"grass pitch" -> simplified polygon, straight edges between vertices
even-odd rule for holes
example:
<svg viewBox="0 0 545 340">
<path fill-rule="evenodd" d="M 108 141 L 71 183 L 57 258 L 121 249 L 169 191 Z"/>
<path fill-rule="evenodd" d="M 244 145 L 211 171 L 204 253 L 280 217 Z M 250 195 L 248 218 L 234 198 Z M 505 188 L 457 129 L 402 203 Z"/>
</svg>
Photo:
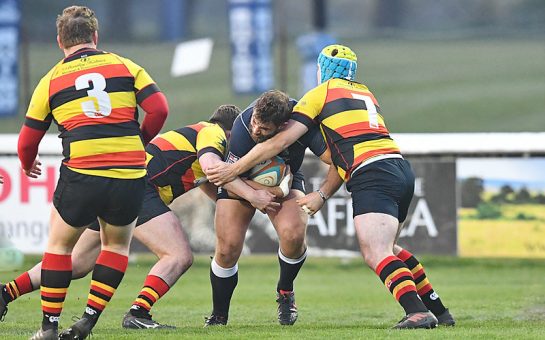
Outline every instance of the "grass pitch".
<svg viewBox="0 0 545 340">
<path fill-rule="evenodd" d="M 209 258 L 198 255 L 193 266 L 163 299 L 153 307 L 154 318 L 161 322 L 178 326 L 176 330 L 129 331 L 120 327 L 122 317 L 139 291 L 146 274 L 154 261 L 149 257 L 141 257 L 130 265 L 124 280 L 102 316 L 94 332 L 95 339 L 129 339 L 142 337 L 156 339 L 202 338 L 217 339 L 266 338 L 299 339 L 303 338 L 372 339 L 376 338 L 403 339 L 416 337 L 424 339 L 536 339 L 545 337 L 545 303 L 544 286 L 545 262 L 541 260 L 493 259 L 465 259 L 441 257 L 421 257 L 434 287 L 457 320 L 457 327 L 428 330 L 401 331 L 388 329 L 403 316 L 403 312 L 373 272 L 364 266 L 361 259 L 308 258 L 296 282 L 297 303 L 299 307 L 299 319 L 293 327 L 281 327 L 276 320 L 275 288 L 278 268 L 275 256 L 244 256 L 239 263 L 239 283 L 232 300 L 229 325 L 225 327 L 203 328 L 204 317 L 211 311 L 211 290 L 209 282 Z M 11 304 L 5 322 L 0 323 L 0 339 L 26 339 L 38 328 L 41 321 L 39 294 L 33 291 Z M 80 316 L 85 305 L 90 275 L 83 279 L 72 282 L 61 321 L 61 327 L 69 327 L 72 315 Z M 15 276 L 16 272 L 0 272 L 0 279 L 5 281 Z M 36 259 L 31 257 L 25 263 L 30 267 Z"/>
</svg>

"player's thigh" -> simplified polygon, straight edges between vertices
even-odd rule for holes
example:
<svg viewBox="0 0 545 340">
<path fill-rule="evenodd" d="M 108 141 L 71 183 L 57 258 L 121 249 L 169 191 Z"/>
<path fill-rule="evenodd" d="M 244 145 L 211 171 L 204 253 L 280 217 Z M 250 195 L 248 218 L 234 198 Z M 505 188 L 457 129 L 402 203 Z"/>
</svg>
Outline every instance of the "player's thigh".
<svg viewBox="0 0 545 340">
<path fill-rule="evenodd" d="M 240 254 L 244 243 L 245 235 L 251 220 L 256 210 L 248 203 L 244 201 L 233 199 L 220 199 L 216 202 L 215 221 L 215 227 L 217 243 L 216 244 L 216 253 L 233 252 Z"/>
<path fill-rule="evenodd" d="M 70 254 L 78 239 L 85 229 L 82 227 L 77 228 L 72 226 L 65 221 L 64 220 L 55 206 L 53 206 L 51 211 L 49 236 L 48 237 L 47 251 L 51 253 L 60 254 Z"/>
<path fill-rule="evenodd" d="M 298 242 L 303 242 L 305 237 L 308 220 L 308 214 L 302 211 L 296 200 L 304 196 L 304 193 L 298 190 L 291 189 L 289 194 L 281 203 L 281 207 L 277 211 L 269 213 L 269 217 L 278 234 L 280 241 L 284 241 L 289 242 L 293 241 Z"/>
<path fill-rule="evenodd" d="M 129 248 L 130 244 L 133 234 L 136 223 L 136 219 L 130 223 L 126 225 L 113 225 L 104 221 L 103 219 L 99 217 L 100 229 L 101 247 L 102 249 L 122 254 L 128 255 Z"/>
<path fill-rule="evenodd" d="M 184 256 L 191 257 L 191 251 L 189 241 L 183 230 L 180 222 L 176 215 L 171 211 L 166 212 L 153 218 L 135 228 L 134 237 L 147 247 L 151 251 L 160 258 L 164 256 Z"/>
<path fill-rule="evenodd" d="M 74 248 L 72 254 L 72 262 L 73 278 L 80 278 L 85 276 L 93 269 L 101 249 L 100 232 L 92 229 L 87 228 L 81 235 Z"/>
<path fill-rule="evenodd" d="M 378 263 L 387 256 L 392 255 L 393 248 L 398 229 L 398 222 L 396 218 L 388 214 L 380 213 L 368 213 L 359 215 L 354 218 L 356 233 L 362 254 L 370 267 L 375 268 Z"/>
</svg>

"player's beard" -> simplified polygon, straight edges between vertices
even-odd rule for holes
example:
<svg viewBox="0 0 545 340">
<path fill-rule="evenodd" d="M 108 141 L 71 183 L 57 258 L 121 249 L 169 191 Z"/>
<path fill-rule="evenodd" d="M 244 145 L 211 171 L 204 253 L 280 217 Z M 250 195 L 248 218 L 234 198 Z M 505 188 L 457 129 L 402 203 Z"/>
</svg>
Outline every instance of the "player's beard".
<svg viewBox="0 0 545 340">
<path fill-rule="evenodd" d="M 255 142 L 257 143 L 261 143 L 273 137 L 279 131 L 274 131 L 276 132 L 269 134 L 271 135 L 259 135 L 259 136 L 250 131 L 250 135 Z"/>
</svg>

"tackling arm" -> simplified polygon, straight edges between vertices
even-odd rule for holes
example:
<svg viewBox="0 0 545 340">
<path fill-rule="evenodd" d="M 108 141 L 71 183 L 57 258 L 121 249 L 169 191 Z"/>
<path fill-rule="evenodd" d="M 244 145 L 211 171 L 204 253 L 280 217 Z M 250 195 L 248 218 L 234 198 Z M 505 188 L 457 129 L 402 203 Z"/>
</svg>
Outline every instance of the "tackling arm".
<svg viewBox="0 0 545 340">
<path fill-rule="evenodd" d="M 264 190 L 255 190 L 237 177 L 236 179 L 223 186 L 225 189 L 250 202 L 253 206 L 261 211 L 264 211 L 269 208 L 273 209 L 279 206 L 280 204 L 274 201 L 274 195 Z M 222 162 L 221 158 L 216 154 L 211 152 L 207 152 L 199 157 L 199 162 L 204 173 L 207 175 L 210 168 L 217 164 Z"/>
<path fill-rule="evenodd" d="M 308 128 L 303 124 L 294 120 L 290 120 L 284 130 L 280 132 L 270 139 L 264 142 L 256 144 L 247 154 L 232 164 L 220 163 L 210 169 L 206 176 L 210 181 L 217 185 L 224 185 L 235 179 L 239 175 L 247 171 L 260 162 L 267 160 L 280 153 L 308 131 Z"/>
</svg>

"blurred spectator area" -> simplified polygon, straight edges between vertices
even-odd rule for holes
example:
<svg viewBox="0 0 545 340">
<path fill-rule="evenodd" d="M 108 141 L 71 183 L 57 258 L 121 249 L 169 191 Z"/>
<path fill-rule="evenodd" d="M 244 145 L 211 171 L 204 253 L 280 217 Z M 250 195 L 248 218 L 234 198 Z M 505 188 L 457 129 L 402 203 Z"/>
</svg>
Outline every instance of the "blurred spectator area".
<svg viewBox="0 0 545 340">
<path fill-rule="evenodd" d="M 529 34 L 545 30 L 545 2 L 540 0 L 336 0 L 326 0 L 328 30 L 341 38 L 361 38 L 387 35 L 392 36 L 404 36 L 411 34 L 424 36 L 437 35 L 450 35 L 467 36 Z M 227 13 L 228 1 L 208 0 L 117 0 L 113 1 L 89 0 L 84 3 L 95 10 L 100 20 L 101 38 L 103 42 L 153 42 L 164 40 L 183 40 L 198 37 L 206 36 L 227 41 Z M 22 0 L 23 24 L 26 40 L 48 42 L 55 36 L 55 18 L 62 8 L 74 4 L 73 1 L 57 0 L 53 2 L 46 0 Z M 283 16 L 275 18 L 288 26 L 288 35 L 293 38 L 312 29 L 312 7 L 314 0 L 300 0 L 296 1 L 273 1 L 273 5 L 280 9 Z"/>
<path fill-rule="evenodd" d="M 302 62 L 301 53 L 296 46 L 297 37 L 316 31 L 315 7 L 320 1 L 325 3 L 324 32 L 334 37 L 337 42 L 350 45 L 359 55 L 357 79 L 370 87 L 377 97 L 390 129 L 396 132 L 489 132 L 542 131 L 545 103 L 545 0 L 272 0 L 275 33 L 274 46 L 274 66 L 275 86 L 296 98 L 300 93 L 299 79 Z M 163 130 L 177 128 L 209 117 L 218 105 L 232 103 L 244 108 L 255 99 L 256 95 L 235 95 L 230 87 L 231 80 L 228 14 L 229 1 L 211 0 L 90 0 L 83 2 L 96 11 L 100 22 L 99 48 L 127 56 L 147 69 L 169 100 L 171 113 Z M 19 62 L 19 115 L 0 119 L 0 133 L 14 133 L 19 130 L 33 89 L 41 77 L 63 56 L 56 45 L 55 18 L 62 10 L 75 2 L 62 0 L 21 0 L 22 17 Z M 176 43 L 204 37 L 214 38 L 214 46 L 209 71 L 176 78 L 170 77 L 170 67 Z M 53 126 L 49 132 L 56 133 Z"/>
</svg>

